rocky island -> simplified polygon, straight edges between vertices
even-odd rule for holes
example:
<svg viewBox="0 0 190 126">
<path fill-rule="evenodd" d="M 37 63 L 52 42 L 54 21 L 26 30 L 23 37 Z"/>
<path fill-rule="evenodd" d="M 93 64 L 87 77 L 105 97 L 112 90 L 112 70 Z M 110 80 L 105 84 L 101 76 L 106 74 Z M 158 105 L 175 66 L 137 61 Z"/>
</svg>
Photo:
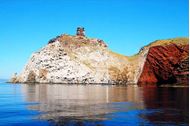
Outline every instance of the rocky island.
<svg viewBox="0 0 190 126">
<path fill-rule="evenodd" d="M 49 41 L 47 45 L 38 51 L 33 53 L 31 57 L 21 73 L 11 78 L 10 82 L 15 83 L 78 83 L 92 84 L 96 83 L 117 84 L 136 84 L 140 85 L 147 84 L 164 84 L 168 83 L 172 84 L 177 83 L 184 84 L 188 84 L 189 76 L 189 47 L 188 38 L 179 38 L 163 40 L 158 40 L 142 48 L 136 55 L 132 56 L 127 56 L 121 55 L 111 51 L 103 40 L 94 38 L 89 38 L 85 36 L 84 28 L 78 27 L 76 35 L 72 36 L 71 35 L 63 34 L 54 38 Z"/>
</svg>

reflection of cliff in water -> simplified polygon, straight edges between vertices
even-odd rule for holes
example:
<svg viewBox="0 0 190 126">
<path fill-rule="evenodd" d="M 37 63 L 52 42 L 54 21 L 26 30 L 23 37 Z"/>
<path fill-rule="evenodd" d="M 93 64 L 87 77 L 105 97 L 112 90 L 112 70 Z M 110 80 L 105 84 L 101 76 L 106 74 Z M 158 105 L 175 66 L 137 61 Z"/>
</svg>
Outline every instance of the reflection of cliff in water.
<svg viewBox="0 0 190 126">
<path fill-rule="evenodd" d="M 188 103 L 188 88 L 178 88 L 156 87 L 143 87 L 127 86 L 89 85 L 78 85 L 38 84 L 25 85 L 21 85 L 26 101 L 31 102 L 39 102 L 39 104 L 31 106 L 28 108 L 44 112 L 39 118 L 49 119 L 58 124 L 65 124 L 63 125 L 72 124 L 73 119 L 77 123 L 85 123 L 90 120 L 90 122 L 96 121 L 100 121 L 102 125 L 106 121 L 115 121 L 116 124 L 122 123 L 126 123 L 132 125 L 151 125 L 149 124 L 158 125 L 169 125 L 188 124 L 188 112 L 189 108 Z"/>
<path fill-rule="evenodd" d="M 109 113 L 123 111 L 133 110 L 138 109 L 144 109 L 142 97 L 142 93 L 138 87 L 130 86 L 125 87 L 115 86 L 88 85 L 63 85 L 53 84 L 55 85 L 47 84 L 39 84 L 31 85 L 33 84 L 30 85 L 22 85 L 22 89 L 23 91 L 26 95 L 26 100 L 30 102 L 38 102 L 41 104 L 33 106 L 29 108 L 39 110 L 46 113 L 41 116 L 43 118 L 53 119 L 51 118 L 65 117 L 94 118 L 96 118 L 91 116 L 96 116 L 98 119 L 97 115 L 103 115 Z M 113 104 L 116 102 L 124 102 L 126 103 L 117 104 Z"/>
<path fill-rule="evenodd" d="M 146 109 L 157 109 L 161 110 L 160 112 L 153 115 L 147 115 L 143 117 L 145 118 L 152 122 L 159 122 L 164 124 L 165 122 L 169 122 L 173 123 L 174 122 L 179 124 L 182 122 L 188 123 L 189 117 L 189 89 L 187 88 L 181 88 L 165 87 L 161 88 L 157 87 L 144 87 L 142 88 L 143 92 L 143 96 L 144 104 L 146 107 Z"/>
</svg>

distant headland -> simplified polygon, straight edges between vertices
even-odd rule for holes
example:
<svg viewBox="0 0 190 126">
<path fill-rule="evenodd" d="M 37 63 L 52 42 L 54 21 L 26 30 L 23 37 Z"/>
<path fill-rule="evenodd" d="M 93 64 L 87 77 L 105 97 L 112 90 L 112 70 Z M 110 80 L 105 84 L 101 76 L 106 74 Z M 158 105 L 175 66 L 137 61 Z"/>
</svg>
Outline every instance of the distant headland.
<svg viewBox="0 0 190 126">
<path fill-rule="evenodd" d="M 47 45 L 37 52 L 33 53 L 23 70 L 19 75 L 15 75 L 11 78 L 10 82 L 15 83 L 59 83 L 92 84 L 96 83 L 117 84 L 136 84 L 140 85 L 147 84 L 172 84 L 176 83 L 183 84 L 188 84 L 189 76 L 189 47 L 188 38 L 178 38 L 163 40 L 158 40 L 153 42 L 148 45 L 143 47 L 136 55 L 130 57 L 118 54 L 109 50 L 108 45 L 103 40 L 95 38 L 90 38 L 86 37 L 85 33 L 85 29 L 82 27 L 78 27 L 74 36 L 65 34 L 60 35 L 50 40 Z"/>
</svg>

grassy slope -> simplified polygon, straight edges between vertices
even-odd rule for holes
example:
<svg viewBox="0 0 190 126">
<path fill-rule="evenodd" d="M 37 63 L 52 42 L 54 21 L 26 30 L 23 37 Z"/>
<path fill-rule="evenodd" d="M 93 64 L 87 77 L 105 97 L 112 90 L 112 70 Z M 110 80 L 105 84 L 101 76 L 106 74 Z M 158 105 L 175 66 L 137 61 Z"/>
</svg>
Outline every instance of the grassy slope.
<svg viewBox="0 0 190 126">
<path fill-rule="evenodd" d="M 176 38 L 172 39 L 168 39 L 162 40 L 157 40 L 151 43 L 144 47 L 150 47 L 162 45 L 168 45 L 173 43 L 179 45 L 185 45 L 189 44 L 189 38 Z"/>
<path fill-rule="evenodd" d="M 171 39 L 157 40 L 141 48 L 141 50 L 136 54 L 132 56 L 126 56 L 113 52 L 110 50 L 109 51 L 110 54 L 123 60 L 134 61 L 135 61 L 145 48 L 146 49 L 147 49 L 154 46 L 164 45 L 168 45 L 173 43 L 179 45 L 184 45 L 189 44 L 189 38 L 173 38 Z M 83 39 L 79 39 L 75 37 L 77 36 L 64 35 L 63 37 L 59 37 L 61 38 L 61 42 L 66 42 L 69 44 L 67 45 L 74 46 L 91 46 L 91 48 L 97 49 L 97 47 L 95 43 L 93 44 L 88 42 L 91 41 L 87 38 Z"/>
<path fill-rule="evenodd" d="M 142 48 L 141 49 L 138 53 L 132 56 L 128 57 L 128 58 L 130 61 L 133 60 L 138 57 L 138 56 L 141 52 L 143 49 L 147 49 L 151 47 L 158 46 L 162 46 L 171 44 L 184 45 L 188 45 L 189 43 L 189 38 L 174 38 L 172 39 L 158 40 L 155 41 L 150 43 L 150 44 L 147 45 Z"/>
</svg>

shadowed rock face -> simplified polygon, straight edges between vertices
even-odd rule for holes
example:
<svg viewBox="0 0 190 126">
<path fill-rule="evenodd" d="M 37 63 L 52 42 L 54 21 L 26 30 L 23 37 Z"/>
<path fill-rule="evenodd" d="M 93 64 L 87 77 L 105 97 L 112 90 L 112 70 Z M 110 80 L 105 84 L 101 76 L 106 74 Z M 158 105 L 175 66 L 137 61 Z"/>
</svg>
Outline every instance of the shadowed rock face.
<svg viewBox="0 0 190 126">
<path fill-rule="evenodd" d="M 148 53 L 147 58 L 144 65 L 142 73 L 139 79 L 138 84 L 141 85 L 147 83 L 155 83 L 159 84 L 168 83 L 183 83 L 188 84 L 189 66 L 189 45 L 178 45 L 173 43 L 168 45 L 162 46 L 155 46 L 150 48 Z"/>
</svg>

